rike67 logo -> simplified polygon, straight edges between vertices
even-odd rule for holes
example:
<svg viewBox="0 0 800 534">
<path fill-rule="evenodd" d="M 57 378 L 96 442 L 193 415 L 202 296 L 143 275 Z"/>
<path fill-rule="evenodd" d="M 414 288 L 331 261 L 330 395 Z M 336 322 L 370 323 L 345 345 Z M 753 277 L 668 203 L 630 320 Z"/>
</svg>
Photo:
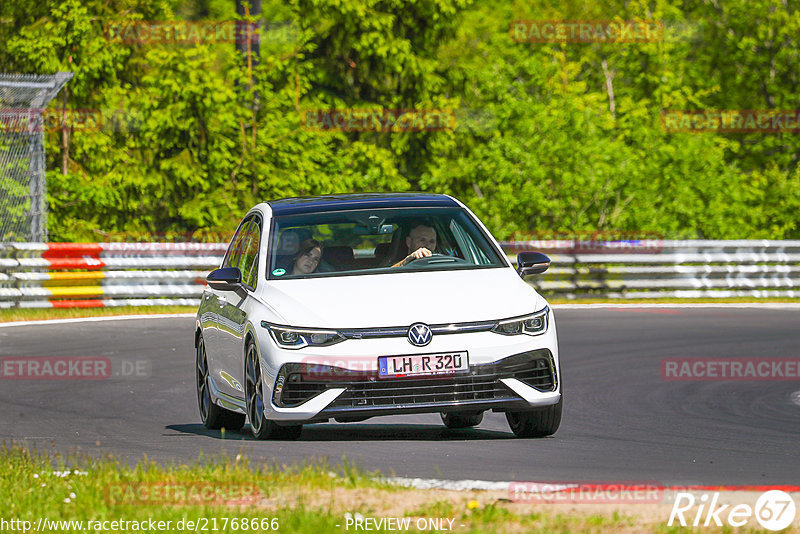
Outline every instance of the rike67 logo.
<svg viewBox="0 0 800 534">
<path fill-rule="evenodd" d="M 773 531 L 783 530 L 791 525 L 795 519 L 796 507 L 792 497 L 786 492 L 779 490 L 769 490 L 759 496 L 754 506 L 746 504 L 723 504 L 720 500 L 720 493 L 716 492 L 712 494 L 704 493 L 697 498 L 693 493 L 677 492 L 667 526 L 672 526 L 677 522 L 681 526 L 715 526 L 722 527 L 726 524 L 732 527 L 743 527 L 754 517 L 758 524 L 765 529 Z"/>
</svg>

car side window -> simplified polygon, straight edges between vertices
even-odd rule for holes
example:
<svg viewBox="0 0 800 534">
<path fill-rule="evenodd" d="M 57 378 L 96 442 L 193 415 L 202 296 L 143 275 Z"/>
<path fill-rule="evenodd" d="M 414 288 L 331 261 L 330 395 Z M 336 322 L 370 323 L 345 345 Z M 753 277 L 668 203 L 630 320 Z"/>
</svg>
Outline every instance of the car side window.
<svg viewBox="0 0 800 534">
<path fill-rule="evenodd" d="M 242 241 L 249 225 L 250 220 L 248 219 L 241 224 L 229 246 L 222 264 L 222 267 L 238 267 L 241 255 L 242 247 Z"/>
<path fill-rule="evenodd" d="M 260 220 L 255 218 L 250 221 L 245 235 L 242 242 L 242 252 L 240 257 L 239 266 L 242 276 L 243 283 L 253 288 L 257 286 L 258 258 L 259 246 L 261 233 Z"/>
</svg>

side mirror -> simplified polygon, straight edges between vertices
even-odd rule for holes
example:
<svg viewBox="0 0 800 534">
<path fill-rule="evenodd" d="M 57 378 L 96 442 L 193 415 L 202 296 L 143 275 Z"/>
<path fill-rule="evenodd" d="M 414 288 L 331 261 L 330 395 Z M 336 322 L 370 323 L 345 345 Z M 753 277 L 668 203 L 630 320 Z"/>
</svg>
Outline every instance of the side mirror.
<svg viewBox="0 0 800 534">
<path fill-rule="evenodd" d="M 528 251 L 524 252 L 520 252 L 517 257 L 517 272 L 523 278 L 528 275 L 539 274 L 544 272 L 549 268 L 550 262 L 549 257 L 539 252 Z"/>
<path fill-rule="evenodd" d="M 206 279 L 210 287 L 219 290 L 233 291 L 241 286 L 242 278 L 241 273 L 238 267 L 224 267 L 213 271 L 208 275 Z"/>
</svg>

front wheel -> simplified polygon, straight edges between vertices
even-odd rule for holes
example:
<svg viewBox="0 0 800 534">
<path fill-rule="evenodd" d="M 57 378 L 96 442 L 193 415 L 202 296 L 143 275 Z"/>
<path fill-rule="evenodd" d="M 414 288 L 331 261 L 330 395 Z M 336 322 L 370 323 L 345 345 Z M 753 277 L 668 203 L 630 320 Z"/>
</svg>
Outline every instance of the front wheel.
<svg viewBox="0 0 800 534">
<path fill-rule="evenodd" d="M 203 337 L 201 335 L 198 340 L 196 354 L 196 380 L 198 404 L 202 422 L 207 429 L 217 429 L 224 428 L 228 430 L 238 431 L 244 425 L 245 419 L 245 415 L 227 410 L 216 405 L 212 401 L 209 387 L 208 364 Z"/>
<path fill-rule="evenodd" d="M 506 417 L 509 425 L 513 433 L 520 438 L 545 437 L 553 434 L 558 430 L 561 421 L 563 401 L 563 396 L 557 404 L 543 408 L 529 411 L 512 411 L 506 412 Z"/>
<path fill-rule="evenodd" d="M 245 379 L 247 416 L 250 422 L 250 426 L 255 439 L 296 439 L 300 437 L 303 425 L 280 426 L 264 417 L 264 405 L 261 367 L 257 350 L 252 339 L 247 345 L 245 363 Z"/>
</svg>

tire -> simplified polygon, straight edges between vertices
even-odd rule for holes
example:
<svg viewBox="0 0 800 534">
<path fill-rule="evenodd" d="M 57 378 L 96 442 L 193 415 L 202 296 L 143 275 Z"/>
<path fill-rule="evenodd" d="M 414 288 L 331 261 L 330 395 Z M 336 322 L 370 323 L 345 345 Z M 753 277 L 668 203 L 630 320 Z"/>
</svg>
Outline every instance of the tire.
<svg viewBox="0 0 800 534">
<path fill-rule="evenodd" d="M 262 376 L 258 353 L 254 343 L 251 339 L 247 345 L 245 359 L 245 385 L 247 416 L 254 437 L 259 440 L 272 439 L 298 439 L 302 432 L 302 425 L 281 426 L 264 417 L 264 406 Z"/>
<path fill-rule="evenodd" d="M 477 426 L 483 420 L 483 412 L 471 413 L 445 413 L 447 412 L 441 414 L 442 420 L 446 427 L 452 429 L 459 429 Z"/>
<path fill-rule="evenodd" d="M 216 405 L 212 401 L 209 388 L 208 367 L 204 341 L 201 334 L 198 339 L 196 354 L 196 381 L 198 404 L 202 422 L 207 429 L 217 430 L 223 428 L 227 430 L 237 431 L 241 429 L 245 422 L 245 415 L 227 410 Z"/>
<path fill-rule="evenodd" d="M 528 438 L 549 436 L 555 433 L 558 429 L 560 425 L 562 415 L 563 397 L 557 404 L 540 409 L 529 411 L 524 411 L 506 412 L 506 417 L 509 425 L 513 433 L 520 438 Z"/>
</svg>

